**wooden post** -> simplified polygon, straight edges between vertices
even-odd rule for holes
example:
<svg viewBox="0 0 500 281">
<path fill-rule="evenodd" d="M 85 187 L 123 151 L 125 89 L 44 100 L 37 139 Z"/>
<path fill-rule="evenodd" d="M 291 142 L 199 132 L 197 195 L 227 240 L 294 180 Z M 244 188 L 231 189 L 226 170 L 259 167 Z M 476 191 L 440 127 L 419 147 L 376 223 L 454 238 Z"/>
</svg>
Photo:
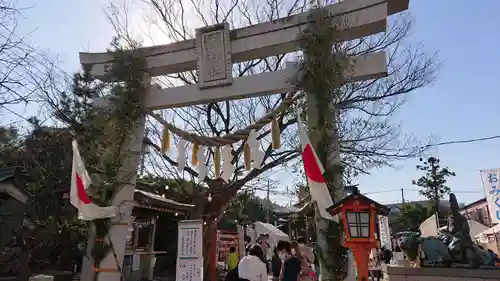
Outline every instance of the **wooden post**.
<svg viewBox="0 0 500 281">
<path fill-rule="evenodd" d="M 147 280 L 153 280 L 154 274 L 154 266 L 156 263 L 155 245 L 156 231 L 156 226 L 158 221 L 158 217 L 154 216 L 152 219 L 152 227 L 150 236 L 149 241 L 149 252 L 152 253 L 148 256 L 150 257 L 149 262 L 149 268 L 147 278 Z"/>
</svg>

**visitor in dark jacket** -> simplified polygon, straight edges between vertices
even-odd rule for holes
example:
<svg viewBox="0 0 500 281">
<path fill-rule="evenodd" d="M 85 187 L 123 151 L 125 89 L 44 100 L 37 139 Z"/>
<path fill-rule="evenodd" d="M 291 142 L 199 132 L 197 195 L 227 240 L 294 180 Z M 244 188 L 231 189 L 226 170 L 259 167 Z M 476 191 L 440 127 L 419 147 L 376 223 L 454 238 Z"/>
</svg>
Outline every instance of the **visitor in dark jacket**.
<svg viewBox="0 0 500 281">
<path fill-rule="evenodd" d="M 280 278 L 279 277 L 281 271 L 282 261 L 279 256 L 278 251 L 276 246 L 274 249 L 272 258 L 271 263 L 272 272 L 273 276 L 273 280 L 276 281 Z"/>
<path fill-rule="evenodd" d="M 393 257 L 393 255 L 392 251 L 388 249 L 384 246 L 381 248 L 380 255 L 380 259 L 382 262 L 383 260 L 385 264 L 390 264 L 391 261 Z"/>
</svg>

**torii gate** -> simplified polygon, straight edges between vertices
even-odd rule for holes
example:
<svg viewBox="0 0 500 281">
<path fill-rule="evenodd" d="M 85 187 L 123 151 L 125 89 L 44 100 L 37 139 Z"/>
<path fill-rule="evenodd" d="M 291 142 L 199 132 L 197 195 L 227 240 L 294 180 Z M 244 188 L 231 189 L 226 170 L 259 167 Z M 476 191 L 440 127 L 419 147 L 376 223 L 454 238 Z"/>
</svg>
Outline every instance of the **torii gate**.
<svg viewBox="0 0 500 281">
<path fill-rule="evenodd" d="M 162 89 L 157 87 L 151 87 L 145 98 L 146 110 L 157 110 L 227 100 L 232 100 L 288 92 L 294 89 L 293 81 L 297 71 L 297 63 L 287 63 L 286 68 L 282 70 L 235 78 L 232 77 L 232 64 L 297 51 L 298 36 L 308 23 L 309 11 L 291 16 L 230 31 L 228 23 L 219 24 L 202 28 L 196 30 L 196 39 L 187 40 L 170 44 L 141 48 L 141 53 L 146 54 L 147 72 L 152 77 L 197 69 L 199 77 L 199 84 Z M 387 17 L 408 9 L 409 0 L 345 0 L 325 7 L 330 15 L 345 24 L 339 32 L 340 40 L 352 40 L 386 31 Z M 380 78 L 387 75 L 386 53 L 383 51 L 350 58 L 351 68 L 345 78 L 350 82 Z M 114 205 L 133 200 L 137 170 L 144 132 L 144 121 L 133 134 L 127 152 L 131 155 L 124 169 L 134 174 L 112 201 Z M 122 226 L 130 222 L 131 205 L 121 217 L 121 221 L 115 223 L 109 232 L 120 267 L 123 263 L 127 228 Z M 91 74 L 103 79 L 113 60 L 113 53 L 80 53 L 80 64 L 92 66 Z M 104 269 L 99 275 L 98 280 L 115 281 L 120 280 L 120 273 L 116 271 L 117 265 L 113 254 L 109 253 L 99 266 Z M 86 264 L 82 272 L 82 280 L 89 281 L 87 273 L 92 271 L 91 266 Z"/>
</svg>

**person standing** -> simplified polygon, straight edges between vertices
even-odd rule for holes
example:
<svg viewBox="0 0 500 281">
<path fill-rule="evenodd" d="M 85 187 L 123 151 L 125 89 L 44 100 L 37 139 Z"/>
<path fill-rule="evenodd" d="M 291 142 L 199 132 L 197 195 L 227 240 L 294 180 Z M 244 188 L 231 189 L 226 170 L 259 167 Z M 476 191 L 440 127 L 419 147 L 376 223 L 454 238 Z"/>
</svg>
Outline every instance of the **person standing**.
<svg viewBox="0 0 500 281">
<path fill-rule="evenodd" d="M 313 281 L 315 278 L 315 276 L 310 265 L 306 256 L 301 250 L 298 243 L 296 242 L 292 242 L 291 245 L 291 253 L 300 260 L 301 267 L 300 274 L 300 281 Z"/>
<path fill-rule="evenodd" d="M 307 261 L 311 267 L 314 265 L 315 259 L 314 253 L 313 249 L 305 244 L 305 242 L 306 242 L 304 237 L 299 237 L 297 240 L 299 250 L 307 260 Z"/>
<path fill-rule="evenodd" d="M 262 248 L 264 255 L 265 262 L 266 264 L 266 268 L 268 271 L 269 273 L 269 263 L 271 259 L 270 250 L 269 238 L 269 234 L 262 234 L 259 236 L 258 243 Z"/>
<path fill-rule="evenodd" d="M 279 281 L 299 281 L 300 277 L 301 267 L 301 263 L 300 259 L 293 255 L 290 243 L 286 241 L 279 241 L 277 247 L 277 251 L 281 260 L 283 261 L 279 279 Z"/>
<path fill-rule="evenodd" d="M 380 258 L 381 261 L 384 261 L 385 264 L 390 264 L 391 261 L 393 257 L 393 255 L 392 251 L 387 248 L 384 245 L 381 249 Z"/>
<path fill-rule="evenodd" d="M 252 244 L 251 243 L 251 238 L 248 236 L 244 236 L 245 246 L 244 244 L 245 248 L 245 256 L 248 252 L 248 251 Z"/>
<path fill-rule="evenodd" d="M 246 256 L 242 258 L 238 265 L 238 277 L 241 279 L 246 279 L 250 281 L 268 281 L 268 277 L 267 270 L 265 263 L 264 254 L 262 249 L 260 245 L 256 244 L 250 247 Z"/>
<path fill-rule="evenodd" d="M 271 268 L 273 279 L 273 281 L 278 281 L 279 279 L 280 274 L 282 265 L 282 261 L 280 258 L 277 248 L 276 246 L 273 250 L 273 255 L 271 261 Z"/>
<path fill-rule="evenodd" d="M 236 248 L 233 246 L 231 246 L 229 250 L 229 253 L 227 257 L 227 261 L 228 271 L 234 268 L 238 265 L 239 261 L 238 254 L 236 251 Z"/>
</svg>

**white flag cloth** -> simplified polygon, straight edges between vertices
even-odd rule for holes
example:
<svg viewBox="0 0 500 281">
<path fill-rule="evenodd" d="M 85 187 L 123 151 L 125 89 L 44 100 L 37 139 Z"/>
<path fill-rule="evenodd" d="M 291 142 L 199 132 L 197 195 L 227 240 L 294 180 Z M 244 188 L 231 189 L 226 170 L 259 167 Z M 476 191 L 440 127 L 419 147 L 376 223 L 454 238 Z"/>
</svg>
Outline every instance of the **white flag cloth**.
<svg viewBox="0 0 500 281">
<path fill-rule="evenodd" d="M 300 117 L 300 110 L 297 108 L 297 120 L 299 136 L 302 149 L 302 157 L 304 164 L 304 168 L 307 178 L 312 201 L 316 201 L 319 208 L 320 214 L 323 218 L 335 221 L 339 221 L 334 217 L 325 210 L 334 204 L 325 181 L 324 175 L 325 171 L 315 151 L 310 142 Z"/>
<path fill-rule="evenodd" d="M 117 206 L 111 206 L 101 207 L 94 204 L 90 199 L 86 191 L 91 184 L 91 180 L 86 170 L 80 154 L 76 140 L 73 140 L 72 144 L 73 152 L 73 159 L 71 180 L 70 199 L 71 204 L 79 210 L 79 219 L 84 220 L 91 220 L 114 217 L 117 215 Z"/>
<path fill-rule="evenodd" d="M 500 177 L 500 169 L 492 169 L 488 170 L 480 170 L 482 182 L 484 190 L 486 196 L 487 204 L 489 210 L 491 222 L 493 224 L 500 223 L 500 181 L 499 183 Z"/>
</svg>

